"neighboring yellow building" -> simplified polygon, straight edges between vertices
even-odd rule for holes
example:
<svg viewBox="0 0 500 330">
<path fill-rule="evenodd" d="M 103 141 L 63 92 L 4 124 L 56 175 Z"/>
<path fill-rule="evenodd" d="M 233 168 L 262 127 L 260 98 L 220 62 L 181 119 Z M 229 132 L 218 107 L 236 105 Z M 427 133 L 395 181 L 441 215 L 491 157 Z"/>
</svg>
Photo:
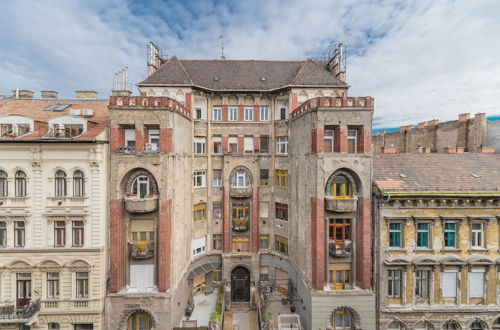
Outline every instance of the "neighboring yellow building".
<svg viewBox="0 0 500 330">
<path fill-rule="evenodd" d="M 108 158 L 107 133 L 107 101 L 87 100 L 64 100 L 2 99 L 0 103 L 0 329 L 104 329 L 103 313 L 107 267 Z"/>
<path fill-rule="evenodd" d="M 381 154 L 374 157 L 374 197 L 376 272 L 379 329 L 500 329 L 499 281 L 500 187 L 500 179 L 498 172 L 500 165 L 500 154 Z"/>
</svg>

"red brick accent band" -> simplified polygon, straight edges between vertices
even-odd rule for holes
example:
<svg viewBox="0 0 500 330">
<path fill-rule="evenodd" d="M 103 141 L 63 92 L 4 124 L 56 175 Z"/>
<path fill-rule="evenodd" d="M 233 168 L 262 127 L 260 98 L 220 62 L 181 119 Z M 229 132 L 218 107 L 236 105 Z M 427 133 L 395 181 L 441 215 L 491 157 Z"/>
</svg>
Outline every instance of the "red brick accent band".
<svg viewBox="0 0 500 330">
<path fill-rule="evenodd" d="M 110 257 L 110 280 L 109 291 L 112 293 L 116 293 L 126 286 L 126 265 L 125 261 L 127 246 L 125 228 L 124 205 L 123 201 L 119 200 L 110 200 Z M 111 239 L 112 235 L 113 239 Z"/>
<path fill-rule="evenodd" d="M 158 250 L 158 265 L 157 270 L 158 288 L 161 293 L 167 291 L 170 286 L 171 279 L 172 247 L 171 241 L 172 233 L 172 200 L 160 200 L 160 207 L 158 223 Z"/>
<path fill-rule="evenodd" d="M 228 109 L 228 105 L 223 105 L 222 108 L 222 120 L 224 121 L 228 121 L 228 118 L 229 114 L 228 116 L 229 111 Z"/>
<path fill-rule="evenodd" d="M 110 150 L 111 152 L 115 152 L 118 147 L 123 147 L 125 143 L 124 138 L 124 129 L 120 128 L 111 128 L 110 131 Z"/>
<path fill-rule="evenodd" d="M 244 137 L 242 136 L 238 136 L 238 154 L 243 154 L 244 152 Z"/>
<path fill-rule="evenodd" d="M 222 149 L 224 154 L 228 152 L 228 136 L 223 136 L 222 139 Z"/>
<path fill-rule="evenodd" d="M 259 209 L 259 188 L 257 187 L 253 189 L 252 208 L 252 252 L 257 253 L 259 249 L 259 222 L 260 218 Z"/>
<path fill-rule="evenodd" d="M 311 220 L 312 264 L 312 279 L 313 285 L 317 290 L 322 290 L 324 287 L 326 272 L 326 267 L 325 252 L 326 248 L 325 237 L 324 204 L 324 199 L 311 198 Z"/>
<path fill-rule="evenodd" d="M 160 128 L 160 152 L 173 152 L 173 128 Z"/>
<path fill-rule="evenodd" d="M 360 199 L 361 206 L 356 238 L 357 247 L 356 251 L 357 281 L 357 285 L 364 289 L 371 289 L 371 271 L 372 267 L 371 252 L 371 202 L 369 198 Z"/>
<path fill-rule="evenodd" d="M 340 137 L 339 142 L 340 152 L 346 152 L 348 151 L 347 136 L 347 130 L 343 129 L 340 129 Z"/>
<path fill-rule="evenodd" d="M 253 120 L 256 121 L 260 121 L 260 106 L 254 106 L 254 116 Z"/>
<path fill-rule="evenodd" d="M 136 152 L 142 152 L 144 147 L 144 133 L 142 128 L 136 128 L 135 131 L 135 146 Z"/>
<path fill-rule="evenodd" d="M 297 108 L 298 104 L 298 97 L 296 93 L 292 93 L 291 95 L 291 99 L 290 104 L 291 104 L 290 109 L 293 110 Z"/>
<path fill-rule="evenodd" d="M 223 251 L 227 254 L 230 250 L 230 210 L 229 191 L 225 186 L 223 189 Z"/>
<path fill-rule="evenodd" d="M 311 131 L 311 151 L 314 153 L 324 152 L 324 129 L 322 128 L 313 128 Z"/>
<path fill-rule="evenodd" d="M 244 121 L 244 106 L 240 105 L 239 107 L 238 105 L 238 121 Z"/>
<path fill-rule="evenodd" d="M 254 151 L 258 152 L 259 150 L 260 152 L 260 136 L 254 136 Z"/>
<path fill-rule="evenodd" d="M 192 94 L 190 93 L 186 93 L 185 96 L 185 107 L 192 112 L 191 109 L 192 111 Z"/>
</svg>

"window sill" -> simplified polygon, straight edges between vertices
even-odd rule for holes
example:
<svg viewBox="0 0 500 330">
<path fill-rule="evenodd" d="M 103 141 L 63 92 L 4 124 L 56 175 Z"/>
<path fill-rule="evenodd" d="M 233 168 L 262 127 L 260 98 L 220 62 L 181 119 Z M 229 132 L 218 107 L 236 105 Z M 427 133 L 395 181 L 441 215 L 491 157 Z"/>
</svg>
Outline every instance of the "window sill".
<svg viewBox="0 0 500 330">
<path fill-rule="evenodd" d="M 430 248 L 417 248 L 413 249 L 413 252 L 434 252 L 434 249 Z"/>
<path fill-rule="evenodd" d="M 288 152 L 287 154 L 278 154 L 278 153 L 274 156 L 279 157 L 287 157 L 288 156 Z"/>
<path fill-rule="evenodd" d="M 441 252 L 462 252 L 462 249 L 454 248 L 444 248 L 439 251 Z"/>
<path fill-rule="evenodd" d="M 206 186 L 195 186 L 192 188 L 197 189 L 206 188 Z"/>
<path fill-rule="evenodd" d="M 481 247 L 471 247 L 467 250 L 470 252 L 472 251 L 477 252 L 487 252 L 488 250 L 487 248 Z"/>
<path fill-rule="evenodd" d="M 406 251 L 405 248 L 399 247 L 388 247 L 386 250 L 390 252 L 404 252 Z"/>
</svg>

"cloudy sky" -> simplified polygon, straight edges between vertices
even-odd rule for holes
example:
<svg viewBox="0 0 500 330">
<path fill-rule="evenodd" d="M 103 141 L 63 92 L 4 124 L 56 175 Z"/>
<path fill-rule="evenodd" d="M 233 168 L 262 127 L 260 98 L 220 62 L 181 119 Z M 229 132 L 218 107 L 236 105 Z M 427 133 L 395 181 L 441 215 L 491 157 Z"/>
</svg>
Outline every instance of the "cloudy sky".
<svg viewBox="0 0 500 330">
<path fill-rule="evenodd" d="M 8 94 L 17 87 L 38 92 L 45 89 L 60 91 L 60 97 L 73 97 L 73 90 L 84 89 L 98 90 L 100 99 L 109 97 L 115 73 L 127 65 L 130 71 L 130 81 L 135 83 L 146 77 L 146 44 L 151 40 L 158 44 L 166 55 L 184 58 L 216 58 L 220 56 L 217 36 L 223 33 L 226 39 L 226 58 L 231 59 L 289 59 L 322 58 L 330 42 L 343 42 L 347 48 L 347 80 L 352 85 L 350 96 L 372 96 L 376 98 L 375 127 L 392 127 L 437 118 L 442 121 L 454 119 L 462 112 L 485 112 L 489 115 L 500 114 L 500 0 L 470 0 L 362 1 L 334 0 L 190 1 L 60 0 L 30 0 L 16 1 L 0 0 L 0 94 Z"/>
</svg>

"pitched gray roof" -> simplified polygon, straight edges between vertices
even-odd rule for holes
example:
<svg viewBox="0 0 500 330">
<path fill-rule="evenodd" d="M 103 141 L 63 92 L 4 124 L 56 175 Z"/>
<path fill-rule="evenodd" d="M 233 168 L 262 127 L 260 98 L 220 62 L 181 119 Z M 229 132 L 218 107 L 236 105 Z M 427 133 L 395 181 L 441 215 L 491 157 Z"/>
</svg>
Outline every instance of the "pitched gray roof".
<svg viewBox="0 0 500 330">
<path fill-rule="evenodd" d="M 182 60 L 172 57 L 167 60 L 156 72 L 138 84 L 139 86 L 150 85 L 185 85 L 196 86 L 212 90 L 261 90 L 265 91 L 274 90 L 288 86 L 331 86 L 346 87 L 346 84 L 337 79 L 318 62 L 310 59 L 303 61 L 272 61 L 250 60 Z"/>
<path fill-rule="evenodd" d="M 374 168 L 373 173 L 375 185 L 382 191 L 387 192 L 452 192 L 457 193 L 478 192 L 500 192 L 500 154 L 482 154 L 476 153 L 454 154 L 432 154 L 379 154 L 374 156 Z"/>
</svg>

